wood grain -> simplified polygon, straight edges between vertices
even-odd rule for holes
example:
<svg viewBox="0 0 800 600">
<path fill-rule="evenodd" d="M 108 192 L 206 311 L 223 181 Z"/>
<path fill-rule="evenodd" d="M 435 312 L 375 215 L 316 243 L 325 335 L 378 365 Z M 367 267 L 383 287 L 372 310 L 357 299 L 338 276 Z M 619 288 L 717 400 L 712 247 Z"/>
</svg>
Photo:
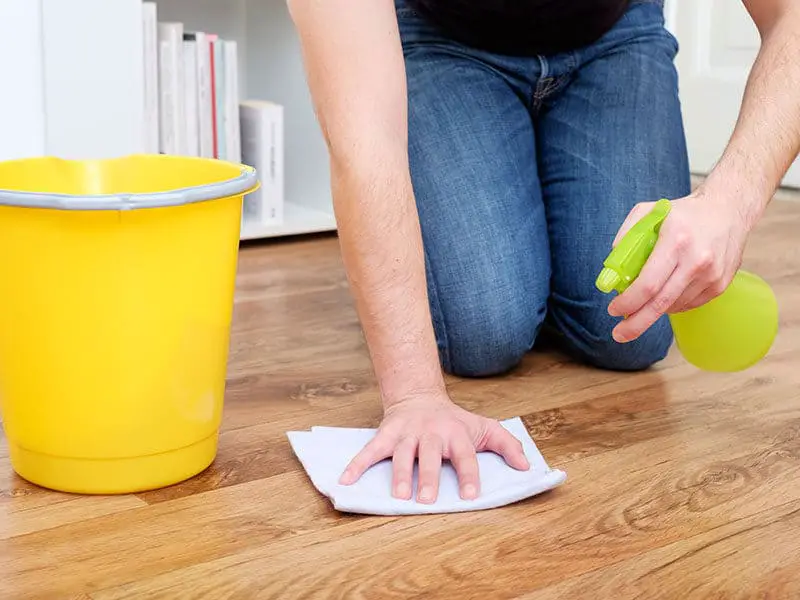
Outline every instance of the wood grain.
<svg viewBox="0 0 800 600">
<path fill-rule="evenodd" d="M 769 358 L 746 372 L 726 375 L 703 373 L 686 364 L 676 352 L 649 372 L 623 374 L 583 368 L 552 352 L 534 351 L 517 370 L 501 378 L 470 380 L 447 378 L 452 396 L 462 406 L 500 419 L 520 414 L 549 462 L 568 471 L 568 483 L 553 492 L 499 510 L 453 515 L 383 518 L 337 514 L 313 488 L 286 443 L 285 431 L 314 425 L 375 426 L 381 418 L 375 381 L 346 284 L 335 237 L 243 246 L 238 277 L 225 412 L 217 460 L 207 471 L 182 484 L 144 494 L 107 498 L 52 493 L 23 481 L 11 471 L 4 438 L 0 437 L 0 598 L 162 599 L 219 598 L 472 598 L 548 600 L 558 598 L 800 598 L 800 294 L 800 203 L 774 202 L 753 237 L 743 266 L 761 274 L 774 286 L 781 308 L 781 331 Z"/>
</svg>

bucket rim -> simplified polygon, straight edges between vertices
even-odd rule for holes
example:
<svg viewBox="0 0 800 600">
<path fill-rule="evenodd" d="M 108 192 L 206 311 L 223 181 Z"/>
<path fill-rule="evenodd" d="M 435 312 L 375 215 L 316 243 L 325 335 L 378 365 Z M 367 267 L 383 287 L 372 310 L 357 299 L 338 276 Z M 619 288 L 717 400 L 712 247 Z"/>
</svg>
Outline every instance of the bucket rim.
<svg viewBox="0 0 800 600">
<path fill-rule="evenodd" d="M 98 194 L 62 194 L 58 193 L 17 191 L 0 188 L 0 206 L 23 208 L 88 211 L 114 211 L 172 207 L 242 195 L 255 190 L 259 186 L 257 169 L 247 165 L 216 159 L 163 155 L 131 155 L 109 159 L 100 159 L 95 162 L 102 162 L 106 160 L 116 161 L 136 157 L 164 157 L 172 159 L 222 162 L 239 170 L 239 175 L 222 181 L 156 192 L 142 193 Z M 31 160 L 49 159 L 53 157 L 36 157 Z M 70 163 L 72 159 L 60 159 Z"/>
</svg>

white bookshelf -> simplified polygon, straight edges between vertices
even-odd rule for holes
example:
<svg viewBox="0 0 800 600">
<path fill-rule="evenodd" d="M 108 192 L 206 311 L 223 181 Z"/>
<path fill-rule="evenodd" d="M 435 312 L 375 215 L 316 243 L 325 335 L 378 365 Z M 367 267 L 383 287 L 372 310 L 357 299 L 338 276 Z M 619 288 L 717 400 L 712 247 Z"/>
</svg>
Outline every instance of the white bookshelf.
<svg viewBox="0 0 800 600">
<path fill-rule="evenodd" d="M 337 227 L 332 212 L 329 211 L 311 208 L 306 205 L 287 202 L 285 206 L 284 222 L 279 225 L 272 225 L 261 228 L 246 225 L 242 228 L 241 240 L 251 240 L 334 231 Z"/>
<path fill-rule="evenodd" d="M 258 229 L 245 226 L 241 238 L 247 240 L 332 231 L 336 229 L 330 190 L 328 153 L 314 113 L 303 67 L 298 39 L 285 2 L 281 0 L 156 0 L 161 20 L 181 21 L 190 29 L 213 31 L 222 37 L 237 40 L 239 47 L 239 68 L 240 98 L 270 100 L 284 106 L 284 149 L 285 203 L 283 224 Z"/>
<path fill-rule="evenodd" d="M 7 117 L 0 133 L 2 159 L 47 154 L 70 158 L 99 158 L 144 152 L 142 96 L 143 92 L 141 0 L 1 0 L 14 8 L 3 15 L 3 30 L 38 33 L 36 37 L 25 36 L 25 47 L 36 45 L 25 53 L 26 69 L 13 69 L 3 78 L 15 94 L 0 96 L 0 115 Z M 159 21 L 181 21 L 188 30 L 202 30 L 237 42 L 239 50 L 239 98 L 269 100 L 284 106 L 284 219 L 281 225 L 258 228 L 243 226 L 242 239 L 251 240 L 336 230 L 332 206 L 327 149 L 315 117 L 303 67 L 297 36 L 284 0 L 156 0 Z M 18 42 L 15 49 L 7 48 L 6 55 L 19 53 Z M 10 129 L 15 122 L 25 125 Z"/>
<path fill-rule="evenodd" d="M 44 114 L 44 94 L 42 72 L 41 8 L 39 3 L 28 0 L 0 0 L 0 57 L 0 81 L 4 82 L 4 90 L 13 90 L 13 93 L 0 93 L 0 160 L 10 160 L 24 156 L 43 154 L 45 145 Z"/>
</svg>

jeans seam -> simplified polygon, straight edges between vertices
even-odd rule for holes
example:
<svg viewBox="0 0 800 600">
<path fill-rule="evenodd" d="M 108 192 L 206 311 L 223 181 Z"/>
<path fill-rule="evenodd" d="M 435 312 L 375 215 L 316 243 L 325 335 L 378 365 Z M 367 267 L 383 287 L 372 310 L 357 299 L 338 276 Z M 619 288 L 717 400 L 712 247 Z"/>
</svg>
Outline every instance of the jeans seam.
<svg viewBox="0 0 800 600">
<path fill-rule="evenodd" d="M 538 54 L 537 59 L 539 66 L 539 73 L 532 91 L 531 102 L 531 108 L 535 113 L 540 109 L 542 101 L 546 94 L 547 89 L 552 79 L 549 70 L 549 65 L 546 58 Z"/>
</svg>

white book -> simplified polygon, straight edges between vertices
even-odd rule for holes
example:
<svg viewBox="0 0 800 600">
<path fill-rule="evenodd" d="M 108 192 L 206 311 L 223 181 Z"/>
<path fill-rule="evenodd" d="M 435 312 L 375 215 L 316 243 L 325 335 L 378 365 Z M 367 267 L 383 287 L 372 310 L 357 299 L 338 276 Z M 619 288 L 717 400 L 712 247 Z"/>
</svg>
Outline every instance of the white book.
<svg viewBox="0 0 800 600">
<path fill-rule="evenodd" d="M 256 229 L 284 223 L 284 111 L 283 106 L 273 102 L 258 100 L 245 100 L 239 106 L 241 139 L 241 162 L 257 170 L 260 183 L 260 188 L 246 196 L 243 209 L 243 227 Z"/>
<path fill-rule="evenodd" d="M 197 71 L 199 138 L 199 155 L 206 158 L 214 158 L 214 124 L 211 67 L 211 48 L 208 35 L 203 32 L 195 32 L 195 36 L 197 55 Z"/>
<path fill-rule="evenodd" d="M 213 63 L 213 94 L 214 102 L 213 111 L 214 133 L 216 141 L 216 147 L 215 158 L 224 160 L 226 159 L 225 124 L 225 68 L 223 46 L 223 41 L 219 39 L 216 35 L 212 35 L 210 39 L 212 48 L 211 52 Z"/>
<path fill-rule="evenodd" d="M 225 40 L 223 48 L 225 69 L 225 97 L 224 101 L 225 139 L 226 148 L 225 153 L 225 160 L 237 163 L 241 163 L 241 149 L 239 103 L 238 56 L 237 41 Z"/>
<path fill-rule="evenodd" d="M 198 74 L 197 67 L 197 45 L 193 34 L 185 33 L 183 41 L 184 81 L 184 112 L 183 116 L 185 124 L 186 138 L 185 155 L 190 156 L 200 156 L 199 105 Z"/>
<path fill-rule="evenodd" d="M 173 155 L 186 155 L 186 138 L 184 112 L 185 110 L 183 40 L 183 24 L 178 22 L 161 22 L 159 26 L 159 80 L 160 96 L 159 100 L 160 110 L 160 149 L 162 153 Z"/>
<path fill-rule="evenodd" d="M 144 66 L 144 144 L 145 152 L 149 154 L 158 154 L 160 149 L 159 102 L 159 58 L 157 7 L 156 2 L 142 2 Z"/>
</svg>

